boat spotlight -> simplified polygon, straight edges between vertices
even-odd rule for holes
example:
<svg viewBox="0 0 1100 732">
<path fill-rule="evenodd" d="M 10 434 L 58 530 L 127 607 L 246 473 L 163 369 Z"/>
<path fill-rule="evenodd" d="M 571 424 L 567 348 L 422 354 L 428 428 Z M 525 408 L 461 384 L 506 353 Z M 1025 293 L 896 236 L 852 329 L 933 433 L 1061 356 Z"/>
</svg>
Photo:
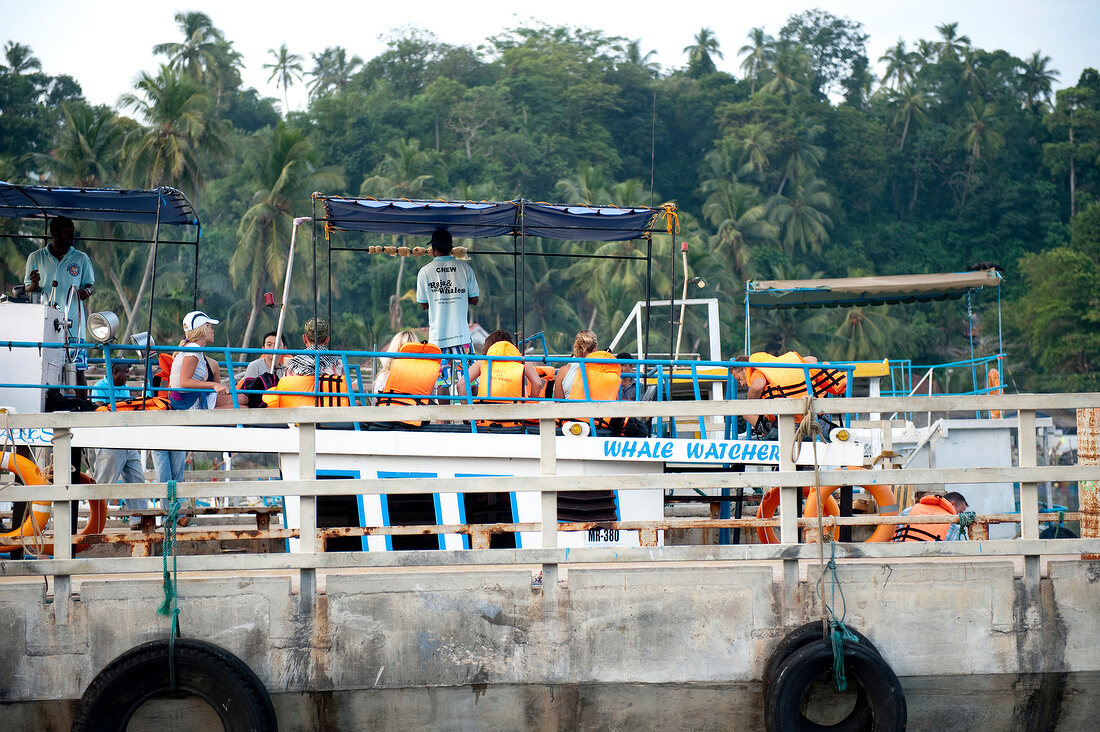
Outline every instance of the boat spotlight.
<svg viewBox="0 0 1100 732">
<path fill-rule="evenodd" d="M 148 332 L 142 332 L 131 335 L 130 339 L 130 343 L 139 349 L 144 351 L 156 346 L 155 342 Z"/>
<path fill-rule="evenodd" d="M 694 276 L 689 283 L 701 289 L 706 287 L 706 283 L 704 279 L 700 276 Z"/>
<path fill-rule="evenodd" d="M 115 337 L 119 328 L 119 321 L 118 317 L 115 313 L 108 311 L 102 311 L 90 314 L 88 318 L 88 330 L 92 340 L 98 344 L 105 344 L 112 341 Z"/>
</svg>

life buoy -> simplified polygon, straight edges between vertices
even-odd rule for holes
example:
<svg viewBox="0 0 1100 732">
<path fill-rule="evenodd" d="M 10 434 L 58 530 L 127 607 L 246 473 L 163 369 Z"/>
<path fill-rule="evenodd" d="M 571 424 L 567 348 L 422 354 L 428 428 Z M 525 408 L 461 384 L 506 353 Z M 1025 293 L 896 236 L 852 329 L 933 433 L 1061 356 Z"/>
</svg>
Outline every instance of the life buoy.
<svg viewBox="0 0 1100 732">
<path fill-rule="evenodd" d="M 807 645 L 824 638 L 821 621 L 817 620 L 803 625 L 786 635 L 779 643 L 766 662 L 763 677 L 763 696 L 766 700 L 771 692 L 776 673 L 785 660 Z M 857 698 L 856 703 L 846 719 L 837 725 L 847 729 L 866 729 L 869 725 L 869 706 L 862 686 L 857 688 Z M 848 631 L 855 635 L 861 645 L 873 652 L 880 655 L 876 646 L 864 635 L 854 628 L 848 627 Z"/>
<path fill-rule="evenodd" d="M 763 497 L 757 512 L 756 518 L 772 518 L 780 503 L 780 492 L 778 488 L 771 488 Z M 775 544 L 781 543 L 773 527 L 757 527 L 757 533 L 760 543 Z M 823 499 L 825 514 L 829 516 L 839 516 L 839 505 L 829 492 Z M 803 498 L 807 500 L 812 491 L 809 487 L 803 487 Z M 835 536 L 835 526 L 827 529 L 831 536 Z M 805 507 L 808 503 L 808 499 L 804 504 L 804 516 L 805 514 Z M 816 508 L 816 498 L 813 504 Z"/>
<path fill-rule="evenodd" d="M 21 526 L 0 534 L 0 552 L 9 552 L 23 549 L 23 537 L 40 536 L 46 527 L 52 514 L 52 501 L 35 501 L 30 504 L 30 509 L 25 517 Z M 5 453 L 0 460 L 0 467 L 13 473 L 26 485 L 48 485 L 47 481 L 38 467 L 33 461 L 14 453 Z M 90 513 L 89 520 L 77 535 L 100 534 L 106 523 L 107 509 L 105 500 L 89 501 Z M 77 480 L 83 484 L 95 484 L 94 478 L 82 473 Z M 51 543 L 42 546 L 41 553 L 53 555 L 55 546 Z M 74 553 L 84 550 L 89 545 L 77 543 L 74 547 Z"/>
<path fill-rule="evenodd" d="M 91 682 L 77 706 L 72 727 L 73 732 L 104 732 L 125 729 L 136 710 L 147 700 L 160 695 L 185 693 L 201 698 L 216 712 L 225 730 L 277 731 L 277 719 L 269 694 L 256 674 L 238 657 L 226 650 L 208 642 L 178 637 L 174 643 L 174 655 L 169 659 L 169 639 L 151 641 L 130 649 L 111 661 Z M 170 670 L 175 667 L 175 688 L 171 683 Z"/>
<path fill-rule="evenodd" d="M 878 507 L 877 516 L 899 516 L 898 506 L 891 488 L 886 485 L 872 484 L 859 486 L 874 498 Z M 757 518 L 771 518 L 779 504 L 779 490 L 773 487 L 764 497 L 757 512 Z M 895 525 L 885 524 L 876 527 L 866 542 L 889 542 L 893 540 Z M 825 515 L 839 516 L 839 508 L 832 494 L 840 486 L 823 486 L 827 490 L 822 499 L 825 506 Z M 762 527 L 757 529 L 761 543 L 780 543 L 773 529 Z M 803 516 L 808 517 L 816 516 L 816 496 L 813 501 L 806 500 L 803 507 Z M 814 489 L 807 487 L 803 489 L 803 498 L 808 498 Z M 864 470 L 862 466 L 848 466 L 849 470 Z"/>
<path fill-rule="evenodd" d="M 906 728 L 907 708 L 904 694 L 896 674 L 877 651 L 858 642 L 847 642 L 842 645 L 848 683 L 855 686 L 859 696 L 856 707 L 843 722 L 826 728 L 807 716 L 804 702 L 810 689 L 823 673 L 832 669 L 835 660 L 831 639 L 817 639 L 803 646 L 790 655 L 776 668 L 765 700 L 764 715 L 765 728 L 771 732 L 811 729 L 871 729 L 877 732 L 901 732 Z"/>
</svg>

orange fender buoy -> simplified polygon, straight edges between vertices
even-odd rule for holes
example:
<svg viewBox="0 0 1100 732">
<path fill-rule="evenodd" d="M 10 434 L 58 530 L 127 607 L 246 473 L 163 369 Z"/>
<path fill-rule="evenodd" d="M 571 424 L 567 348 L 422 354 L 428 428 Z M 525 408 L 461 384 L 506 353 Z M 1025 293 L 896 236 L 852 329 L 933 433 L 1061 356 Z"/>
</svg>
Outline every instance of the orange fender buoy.
<svg viewBox="0 0 1100 732">
<path fill-rule="evenodd" d="M 886 485 L 871 484 L 859 486 L 872 496 L 878 506 L 878 516 L 899 516 L 898 506 L 891 487 Z M 757 518 L 771 518 L 779 504 L 779 488 L 772 488 L 764 496 L 758 509 Z M 839 507 L 832 495 L 840 486 L 824 486 L 823 503 L 826 516 L 839 516 Z M 888 524 L 878 525 L 866 542 L 887 542 L 892 541 L 896 526 Z M 803 517 L 816 517 L 816 496 L 813 496 L 813 489 L 807 487 L 803 489 L 804 498 Z M 780 543 L 772 527 L 759 527 L 757 531 L 760 542 L 772 544 Z M 864 470 L 862 466 L 848 466 L 852 470 Z M 834 529 L 829 529 L 830 535 Z"/>
<path fill-rule="evenodd" d="M 1001 382 L 999 370 L 995 368 L 990 368 L 987 373 L 987 386 L 989 394 L 1003 395 L 1004 391 Z M 989 413 L 990 418 L 1003 418 L 1003 410 L 991 410 Z"/>
<path fill-rule="evenodd" d="M 756 518 L 772 518 L 779 503 L 779 488 L 772 488 L 765 494 L 757 511 Z M 781 542 L 772 527 L 758 527 L 757 532 L 760 543 L 777 544 Z M 824 509 L 826 515 L 835 516 L 839 515 L 839 506 L 830 493 L 837 487 L 828 487 L 832 489 L 823 498 Z M 803 490 L 804 499 L 814 492 L 806 486 Z M 804 515 L 811 515 L 805 513 L 806 508 L 809 504 L 808 500 L 804 503 Z M 814 498 L 814 508 L 816 516 L 816 498 Z M 831 535 L 835 528 L 829 530 Z"/>
<path fill-rule="evenodd" d="M 23 548 L 22 537 L 40 535 L 45 529 L 52 513 L 52 501 L 35 501 L 30 504 L 30 510 L 25 517 L 21 527 L 0 534 L 0 552 L 16 551 Z M 8 470 L 19 477 L 25 485 L 47 485 L 48 483 L 38 467 L 33 461 L 14 453 L 5 453 L 0 460 L 0 468 Z M 107 518 L 106 500 L 89 501 L 90 518 L 78 535 L 98 534 L 102 532 Z M 94 479 L 86 474 L 81 474 L 78 479 L 81 484 L 95 484 Z M 53 544 L 45 544 L 42 548 L 42 553 L 51 555 L 55 552 Z M 79 543 L 74 546 L 74 553 L 87 549 L 88 545 Z"/>
</svg>

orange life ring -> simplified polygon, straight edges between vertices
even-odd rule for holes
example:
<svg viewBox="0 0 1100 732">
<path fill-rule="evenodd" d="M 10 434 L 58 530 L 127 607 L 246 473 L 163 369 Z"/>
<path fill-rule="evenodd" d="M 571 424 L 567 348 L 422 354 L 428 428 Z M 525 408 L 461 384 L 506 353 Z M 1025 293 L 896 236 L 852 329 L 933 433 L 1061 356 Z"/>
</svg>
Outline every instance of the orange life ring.
<svg viewBox="0 0 1100 732">
<path fill-rule="evenodd" d="M 778 488 L 772 488 L 764 495 L 757 512 L 757 518 L 772 518 L 780 500 L 779 496 L 780 492 Z M 760 543 L 776 544 L 780 543 L 773 527 L 758 527 L 757 532 Z M 835 516 L 839 515 L 839 507 L 836 501 L 829 492 L 823 500 L 826 515 Z M 813 492 L 810 488 L 804 486 L 803 491 L 804 499 Z M 832 536 L 836 527 L 827 530 Z M 816 497 L 813 504 L 816 508 Z M 809 505 L 807 500 L 805 505 Z"/>
<path fill-rule="evenodd" d="M 52 501 L 35 501 L 30 504 L 30 510 L 25 517 L 21 527 L 0 534 L 0 552 L 16 551 L 23 548 L 22 537 L 34 536 L 44 531 L 52 513 Z M 0 460 L 0 468 L 8 470 L 18 476 L 25 485 L 47 485 L 48 483 L 38 467 L 33 461 L 14 453 L 5 453 Z M 94 500 L 89 502 L 90 516 L 85 526 L 78 532 L 79 536 L 102 533 L 107 517 L 106 500 Z M 81 473 L 78 480 L 83 484 L 95 484 L 93 477 Z M 54 547 L 52 543 L 42 546 L 42 554 L 54 554 Z M 74 547 L 74 554 L 87 548 L 90 545 L 77 543 Z"/>
<path fill-rule="evenodd" d="M 859 486 L 872 496 L 878 506 L 878 516 L 899 516 L 898 506 L 892 490 L 888 485 L 871 484 Z M 765 495 L 758 509 L 757 518 L 771 518 L 779 504 L 779 490 L 773 487 Z M 889 524 L 884 524 L 876 527 L 866 542 L 892 542 L 896 526 Z M 832 495 L 840 486 L 822 486 L 827 491 L 823 498 L 825 515 L 839 516 L 839 507 Z M 808 499 L 804 502 L 803 514 L 806 518 L 816 516 L 816 496 L 813 501 L 808 500 L 813 493 L 813 489 L 805 487 L 802 494 Z M 757 529 L 761 543 L 780 543 L 773 529 L 762 527 Z M 862 466 L 848 466 L 849 470 L 864 470 Z"/>
</svg>

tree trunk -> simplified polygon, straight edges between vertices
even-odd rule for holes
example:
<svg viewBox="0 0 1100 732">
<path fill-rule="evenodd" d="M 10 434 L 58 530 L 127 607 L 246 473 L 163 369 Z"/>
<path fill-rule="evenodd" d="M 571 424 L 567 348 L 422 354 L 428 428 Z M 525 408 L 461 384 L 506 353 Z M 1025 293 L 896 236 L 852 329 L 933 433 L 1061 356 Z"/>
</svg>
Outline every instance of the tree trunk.
<svg viewBox="0 0 1100 732">
<path fill-rule="evenodd" d="M 113 267 L 108 267 L 107 272 L 110 280 L 123 308 L 126 317 L 128 321 L 132 319 L 133 315 L 133 309 L 124 291 Z"/>
<path fill-rule="evenodd" d="M 911 110 L 907 110 L 906 118 L 899 146 L 899 152 L 903 149 L 907 134 L 908 127 L 910 122 L 911 114 Z"/>
<path fill-rule="evenodd" d="M 154 244 L 150 244 L 147 262 L 137 295 L 134 300 L 132 312 L 136 315 L 128 320 L 127 327 L 119 342 L 127 343 L 130 335 L 137 331 L 134 330 L 134 319 L 142 317 L 140 308 L 146 290 L 150 282 L 155 263 L 156 248 Z"/>
<path fill-rule="evenodd" d="M 248 348 L 253 331 L 258 318 L 258 314 L 261 307 L 259 293 L 262 287 L 253 292 L 252 303 L 250 314 L 242 340 L 241 345 L 242 348 Z"/>
</svg>

